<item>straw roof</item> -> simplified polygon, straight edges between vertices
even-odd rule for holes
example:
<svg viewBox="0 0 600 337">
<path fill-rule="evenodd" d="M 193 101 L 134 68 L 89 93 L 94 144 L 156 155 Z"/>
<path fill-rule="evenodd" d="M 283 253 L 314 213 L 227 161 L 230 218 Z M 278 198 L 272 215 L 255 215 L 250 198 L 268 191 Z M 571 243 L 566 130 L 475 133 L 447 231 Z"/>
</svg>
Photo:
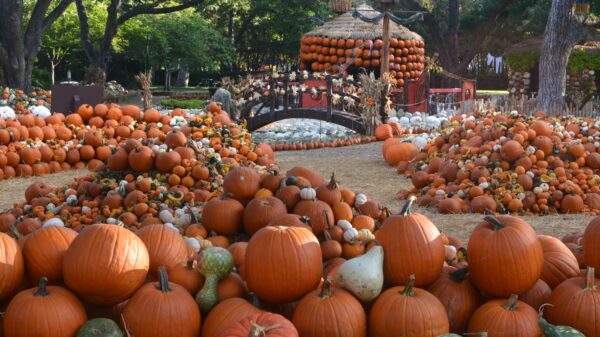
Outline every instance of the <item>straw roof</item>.
<svg viewBox="0 0 600 337">
<path fill-rule="evenodd" d="M 326 36 L 331 38 L 344 39 L 352 38 L 353 39 L 368 39 L 372 40 L 382 38 L 383 34 L 383 19 L 378 23 L 374 24 L 366 22 L 352 16 L 352 10 L 337 17 L 318 28 L 304 35 L 307 36 Z M 407 27 L 390 22 L 390 36 L 402 40 L 423 40 L 420 35 L 411 31 Z M 358 11 L 365 16 L 372 17 L 381 14 L 368 5 L 362 5 L 358 7 Z"/>
</svg>

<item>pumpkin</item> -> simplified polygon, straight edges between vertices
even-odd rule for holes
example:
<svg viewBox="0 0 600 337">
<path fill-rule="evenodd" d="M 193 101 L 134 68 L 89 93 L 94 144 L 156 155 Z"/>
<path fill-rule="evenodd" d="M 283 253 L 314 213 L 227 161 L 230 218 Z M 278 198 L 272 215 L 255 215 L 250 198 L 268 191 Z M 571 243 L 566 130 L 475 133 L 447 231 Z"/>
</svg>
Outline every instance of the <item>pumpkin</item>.
<svg viewBox="0 0 600 337">
<path fill-rule="evenodd" d="M 128 158 L 129 154 L 125 149 L 119 147 L 115 152 L 108 156 L 107 161 L 107 165 L 109 169 L 116 171 L 121 171 L 126 170 L 129 166 Z"/>
<path fill-rule="evenodd" d="M 156 155 L 156 159 L 155 164 L 157 170 L 162 173 L 170 173 L 175 167 L 181 163 L 182 159 L 181 155 L 175 151 L 170 151 L 168 152 L 161 152 Z"/>
<path fill-rule="evenodd" d="M 95 224 L 85 228 L 71 244 L 64 257 L 63 264 L 63 275 L 66 285 L 89 303 L 103 305 L 113 305 L 121 302 L 131 296 L 135 290 L 143 284 L 149 269 L 149 254 L 142 240 L 130 231 L 118 225 L 102 224 Z"/>
<path fill-rule="evenodd" d="M 221 302 L 214 307 L 207 316 L 202 326 L 202 337 L 220 337 L 222 332 L 234 324 L 247 317 L 252 316 L 261 312 L 262 311 L 243 299 L 239 298 L 230 298 Z"/>
<path fill-rule="evenodd" d="M 600 242 L 600 217 L 596 217 L 590 221 L 585 230 L 581 240 L 581 245 L 583 249 L 583 260 L 586 265 L 590 267 L 594 267 L 597 272 L 596 276 L 600 277 L 600 245 L 597 243 Z"/>
<path fill-rule="evenodd" d="M 518 300 L 518 295 L 511 295 L 509 299 L 500 299 L 492 300 L 484 304 L 475 311 L 470 320 L 468 330 L 471 333 L 478 333 L 487 331 L 489 337 L 542 337 L 542 332 L 537 322 L 538 318 L 537 313 L 530 305 Z"/>
<path fill-rule="evenodd" d="M 333 335 L 341 337 L 366 337 L 367 329 L 366 315 L 361 303 L 357 300 L 349 293 L 342 289 L 333 288 L 329 279 L 326 278 L 321 288 L 310 292 L 300 300 L 295 309 L 292 321 L 301 336 L 313 337 L 328 336 Z"/>
<path fill-rule="evenodd" d="M 228 250 L 220 247 L 212 247 L 202 250 L 199 256 L 198 269 L 201 274 L 206 278 L 203 286 L 196 296 L 196 301 L 203 312 L 207 312 L 219 302 L 217 290 L 217 285 L 219 281 L 227 277 L 233 268 L 234 264 L 232 255 Z"/>
<path fill-rule="evenodd" d="M 153 168 L 154 164 L 154 152 L 149 148 L 145 146 L 141 146 L 136 148 L 129 153 L 128 158 L 129 167 L 135 171 L 140 172 L 148 172 Z"/>
<path fill-rule="evenodd" d="M 0 233 L 0 263 L 3 267 L 0 274 L 0 278 L 2 281 L 0 284 L 0 300 L 4 301 L 12 297 L 21 284 L 24 274 L 24 261 L 21 248 L 17 242 L 11 237 L 4 233 Z"/>
<path fill-rule="evenodd" d="M 320 200 L 302 200 L 297 203 L 293 210 L 293 213 L 301 216 L 305 216 L 309 218 L 312 230 L 315 235 L 319 235 L 334 222 L 333 210 L 331 208 L 328 204 Z"/>
<path fill-rule="evenodd" d="M 572 194 L 568 194 L 563 197 L 561 201 L 560 208 L 561 213 L 577 213 L 581 211 L 584 207 L 584 203 L 582 198 L 578 195 Z"/>
<path fill-rule="evenodd" d="M 204 276 L 200 274 L 197 268 L 194 257 L 193 256 L 188 259 L 187 264 L 180 264 L 173 268 L 171 270 L 169 273 L 170 281 L 180 285 L 184 287 L 194 297 L 202 287 L 204 283 Z"/>
<path fill-rule="evenodd" d="M 186 245 L 180 234 L 172 229 L 164 225 L 156 224 L 143 227 L 137 233 L 138 236 L 146 246 L 150 260 L 149 270 L 150 276 L 158 274 L 158 267 L 163 266 L 170 270 L 179 264 L 185 264 L 188 258 Z"/>
<path fill-rule="evenodd" d="M 399 162 L 405 161 L 409 162 L 413 160 L 416 156 L 418 152 L 418 148 L 413 144 L 409 142 L 400 142 L 402 143 L 394 144 L 388 147 L 384 153 L 384 158 L 389 165 L 394 166 L 398 165 Z"/>
<path fill-rule="evenodd" d="M 369 337 L 406 336 L 435 337 L 449 332 L 449 326 L 448 317 L 444 307 L 440 301 L 433 295 L 425 290 L 415 287 L 415 276 L 411 274 L 405 286 L 398 286 L 390 288 L 381 294 L 374 303 L 369 314 Z"/>
<path fill-rule="evenodd" d="M 299 187 L 294 185 L 289 185 L 283 188 L 282 188 L 276 192 L 275 196 L 286 204 L 288 211 L 291 211 L 301 199 L 300 195 L 301 191 Z"/>
<path fill-rule="evenodd" d="M 600 325 L 596 324 L 600 319 L 600 292 L 598 288 L 600 285 L 600 280 L 595 279 L 594 271 L 595 267 L 588 267 L 585 277 L 575 277 L 565 281 L 555 288 L 549 298 L 548 303 L 552 305 L 547 308 L 547 317 L 549 322 L 558 325 L 566 325 L 574 328 L 580 331 L 586 336 L 600 336 Z"/>
<path fill-rule="evenodd" d="M 245 208 L 243 212 L 243 216 L 242 220 L 245 231 L 251 236 L 261 228 L 267 226 L 272 221 L 283 215 L 287 214 L 287 209 L 285 204 L 279 199 L 271 196 L 265 197 L 258 197 L 251 200 Z"/>
<path fill-rule="evenodd" d="M 336 203 L 342 200 L 341 191 L 339 188 L 338 184 L 335 179 L 335 175 L 336 174 L 332 173 L 330 181 L 328 184 L 324 184 L 320 186 L 316 189 L 316 197 L 320 200 L 326 202 L 329 206 L 333 206 Z"/>
<path fill-rule="evenodd" d="M 248 294 L 248 291 L 244 281 L 240 274 L 233 272 L 231 272 L 228 276 L 218 282 L 217 288 L 217 292 L 219 301 L 222 301 L 231 298 L 237 297 L 246 298 Z"/>
<path fill-rule="evenodd" d="M 543 307 L 548 305 L 550 305 L 546 303 L 540 307 L 539 312 L 539 318 L 538 323 L 543 332 L 544 337 L 585 337 L 585 335 L 579 331 L 571 327 L 567 326 L 556 326 L 549 323 L 543 316 Z"/>
<path fill-rule="evenodd" d="M 537 281 L 541 275 L 544 261 L 542 247 L 534 231 L 528 223 L 516 217 L 508 216 L 487 217 L 472 232 L 469 238 L 468 246 L 469 250 L 468 261 L 471 281 L 486 295 L 500 297 L 506 297 L 516 293 L 526 293 Z"/>
<path fill-rule="evenodd" d="M 579 265 L 575 256 L 564 243 L 558 239 L 551 236 L 539 235 L 538 238 L 542 246 L 544 261 L 542 270 L 541 279 L 545 281 L 549 287 L 553 289 L 561 283 L 570 278 L 575 277 L 580 275 Z"/>
<path fill-rule="evenodd" d="M 428 218 L 420 214 L 411 214 L 410 209 L 416 198 L 414 196 L 409 198 L 403 207 L 399 215 L 394 215 L 383 222 L 380 229 L 375 234 L 376 239 L 384 249 L 384 271 L 386 281 L 393 285 L 402 284 L 413 273 L 417 279 L 416 286 L 424 286 L 430 284 L 437 279 L 443 267 L 445 252 L 444 244 L 437 228 Z M 420 281 L 417 277 L 421 277 Z"/>
<path fill-rule="evenodd" d="M 508 162 L 513 162 L 519 158 L 524 151 L 523 146 L 516 141 L 514 140 L 510 140 L 505 143 L 502 146 L 500 150 L 500 154 L 502 159 Z"/>
<path fill-rule="evenodd" d="M 231 235 L 237 233 L 240 229 L 243 222 L 244 207 L 238 200 L 230 198 L 228 194 L 224 194 L 219 198 L 214 198 L 208 201 L 204 206 L 202 215 L 203 225 L 208 231 L 214 231 L 221 235 Z"/>
<path fill-rule="evenodd" d="M 477 289 L 472 285 L 468 279 L 468 272 L 467 268 L 457 269 L 458 268 L 448 266 L 443 268 L 439 278 L 426 289 L 437 298 L 438 298 L 445 308 L 447 313 L 451 332 L 462 334 L 466 331 L 469 320 L 474 311 L 479 307 L 482 302 L 481 296 Z"/>
<path fill-rule="evenodd" d="M 280 315 L 268 312 L 264 312 L 249 316 L 239 321 L 223 331 L 220 336 L 223 337 L 299 337 L 298 332 L 292 323 L 284 317 Z"/>
<path fill-rule="evenodd" d="M 43 276 L 47 277 L 49 283 L 59 283 L 63 277 L 63 258 L 70 245 L 77 236 L 77 232 L 69 228 L 54 226 L 39 229 L 28 236 L 23 246 L 23 254 L 27 277 L 32 284 L 35 284 L 36 280 L 40 280 Z"/>
<path fill-rule="evenodd" d="M 547 283 L 540 279 L 535 284 L 529 291 L 524 294 L 520 296 L 521 301 L 526 303 L 536 310 L 540 308 L 543 304 L 547 302 L 551 294 L 552 290 Z"/>
<path fill-rule="evenodd" d="M 123 337 L 123 334 L 117 323 L 110 319 L 104 318 L 96 318 L 86 322 L 78 331 L 76 337 Z"/>
<path fill-rule="evenodd" d="M 129 334 L 138 337 L 161 337 L 174 336 L 187 337 L 196 337 L 200 334 L 201 321 L 201 314 L 193 298 L 186 289 L 179 285 L 168 281 L 167 269 L 160 267 L 159 282 L 147 283 L 137 291 L 127 303 L 123 311 L 123 320 Z"/>
<path fill-rule="evenodd" d="M 393 137 L 393 130 L 391 125 L 387 124 L 380 124 L 375 130 L 375 136 L 378 141 L 382 141 Z"/>
<path fill-rule="evenodd" d="M 260 188 L 260 177 L 254 169 L 247 167 L 236 167 L 228 172 L 223 181 L 223 191 L 226 193 L 231 193 L 232 197 L 244 203 L 244 201 L 249 201 Z"/>
<path fill-rule="evenodd" d="M 290 177 L 294 176 L 306 178 L 310 183 L 311 187 L 316 188 L 322 185 L 326 182 L 324 178 L 320 175 L 312 170 L 308 168 L 300 166 L 296 166 L 286 172 L 286 177 Z"/>
<path fill-rule="evenodd" d="M 321 275 L 322 256 L 318 240 L 309 230 L 301 227 L 285 227 L 281 226 L 275 227 L 268 226 L 261 229 L 251 238 L 246 249 L 245 272 L 245 277 L 249 290 L 255 293 L 263 301 L 274 304 L 291 302 L 299 299 L 318 286 Z M 271 275 L 277 275 L 276 279 Z"/>
<path fill-rule="evenodd" d="M 39 281 L 38 287 L 25 290 L 18 293 L 10 302 L 4 314 L 3 322 L 4 336 L 25 337 L 38 336 L 43 337 L 66 336 L 75 336 L 80 327 L 87 321 L 87 316 L 83 305 L 76 296 L 66 289 L 58 286 L 47 286 L 47 279 L 43 277 Z"/>
</svg>

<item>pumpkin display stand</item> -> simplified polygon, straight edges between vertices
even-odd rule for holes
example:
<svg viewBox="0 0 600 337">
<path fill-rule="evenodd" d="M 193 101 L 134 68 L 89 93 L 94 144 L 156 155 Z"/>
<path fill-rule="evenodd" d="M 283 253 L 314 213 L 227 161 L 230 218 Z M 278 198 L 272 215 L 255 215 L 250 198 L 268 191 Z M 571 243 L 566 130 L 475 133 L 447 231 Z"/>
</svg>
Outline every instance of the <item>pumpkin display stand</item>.
<svg viewBox="0 0 600 337">
<path fill-rule="evenodd" d="M 310 70 L 316 72 L 343 73 L 357 73 L 362 69 L 378 72 L 382 61 L 383 53 L 383 23 L 369 23 L 353 16 L 353 12 L 348 12 L 337 17 L 318 28 L 304 35 L 301 40 L 301 69 Z M 418 78 L 424 69 L 425 59 L 424 41 L 421 36 L 398 24 L 390 23 L 390 46 L 389 67 L 391 75 L 396 79 L 397 85 L 402 86 L 406 80 Z M 363 15 L 369 17 L 376 17 L 380 13 L 366 5 L 360 5 L 357 10 Z"/>
</svg>

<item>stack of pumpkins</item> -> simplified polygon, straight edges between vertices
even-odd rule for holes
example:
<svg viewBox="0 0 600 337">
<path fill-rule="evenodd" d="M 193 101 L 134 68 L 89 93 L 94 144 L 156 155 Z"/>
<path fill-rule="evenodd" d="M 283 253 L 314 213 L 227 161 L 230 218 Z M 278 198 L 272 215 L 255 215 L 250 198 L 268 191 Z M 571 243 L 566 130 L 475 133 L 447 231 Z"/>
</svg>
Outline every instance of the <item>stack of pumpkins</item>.
<svg viewBox="0 0 600 337">
<path fill-rule="evenodd" d="M 324 36 L 304 36 L 301 40 L 301 68 L 318 72 L 340 73 L 340 66 L 347 68 L 351 66 L 356 68 L 379 69 L 383 55 L 383 43 L 381 39 L 372 40 L 354 39 L 350 38 L 346 39 L 331 38 Z M 391 37 L 390 44 L 389 67 L 390 73 L 396 80 L 398 86 L 403 86 L 405 81 L 418 78 L 424 69 L 425 57 L 424 42 L 420 40 L 401 40 Z"/>
<path fill-rule="evenodd" d="M 568 213 L 583 213 L 595 215 L 600 211 L 600 122 L 590 118 L 546 118 L 542 112 L 533 117 L 524 116 L 514 112 L 508 115 L 490 112 L 487 113 L 457 116 L 452 117 L 450 127 L 444 130 L 421 150 L 399 138 L 388 138 L 381 148 L 387 164 L 397 166 L 398 173 L 410 176 L 414 187 L 412 191 L 403 191 L 398 195 L 403 199 L 409 195 L 420 194 L 419 205 L 437 207 L 441 213 L 486 212 L 533 214 Z"/>
<path fill-rule="evenodd" d="M 130 105 L 123 106 L 98 104 L 94 107 L 87 105 L 80 106 L 77 113 L 66 116 L 58 112 L 45 118 L 37 117 L 32 114 L 18 114 L 18 120 L 0 120 L 0 178 L 27 177 L 59 172 L 65 170 L 86 168 L 93 170 L 107 161 L 108 157 L 129 139 L 139 140 L 158 151 L 168 150 L 170 145 L 187 146 L 188 139 L 196 141 L 198 147 L 213 148 L 223 159 L 230 158 L 235 159 L 240 156 L 262 165 L 267 165 L 273 160 L 271 148 L 267 145 L 260 145 L 258 154 L 249 148 L 252 143 L 251 134 L 232 124 L 226 112 L 222 111 L 215 102 L 208 106 L 208 112 L 195 116 L 188 116 L 183 109 L 175 109 L 168 114 L 163 115 L 153 108 L 142 112 L 138 106 Z M 193 150 L 189 149 L 181 151 L 181 155 L 187 158 L 193 156 Z"/>
<path fill-rule="evenodd" d="M 0 232 L 3 265 L 0 297 L 8 302 L 3 320 L 4 336 L 95 336 L 91 330 L 100 330 L 108 336 L 123 336 L 121 329 L 136 337 L 299 336 L 459 336 L 449 333 L 514 337 L 573 336 L 600 337 L 600 293 L 594 271 L 599 269 L 600 217 L 592 221 L 578 240 L 582 265 L 561 239 L 537 235 L 529 224 L 514 216 L 487 217 L 471 232 L 467 249 L 457 238 L 443 234 L 425 215 L 411 213 L 412 196 L 397 216 L 364 195 L 339 186 L 333 175 L 329 181 L 306 167 L 296 167 L 282 174 L 273 170 L 260 173 L 253 168 L 240 166 L 229 171 L 222 181 L 223 193 L 193 207 L 201 208 L 201 217 L 190 217 L 191 222 L 176 222 L 179 208 L 165 202 L 159 205 L 161 223 L 149 224 L 90 224 L 75 231 L 58 223 L 48 223 L 17 240 Z M 15 208 L 7 214 L 20 218 L 32 216 Z M 84 193 L 70 206 L 80 207 L 79 199 L 98 198 Z M 126 188 L 116 193 L 127 198 L 131 192 Z M 0 220 L 13 228 L 5 213 Z M 547 319 L 540 314 L 547 302 Z M 99 215 L 94 223 L 105 220 Z"/>
<path fill-rule="evenodd" d="M 318 149 L 328 147 L 341 147 L 354 145 L 376 141 L 376 137 L 362 136 L 358 136 L 345 139 L 341 139 L 322 142 L 323 141 L 316 141 L 296 143 L 291 144 L 287 143 L 271 143 L 270 145 L 274 151 L 284 151 L 303 150 L 307 150 Z"/>
</svg>

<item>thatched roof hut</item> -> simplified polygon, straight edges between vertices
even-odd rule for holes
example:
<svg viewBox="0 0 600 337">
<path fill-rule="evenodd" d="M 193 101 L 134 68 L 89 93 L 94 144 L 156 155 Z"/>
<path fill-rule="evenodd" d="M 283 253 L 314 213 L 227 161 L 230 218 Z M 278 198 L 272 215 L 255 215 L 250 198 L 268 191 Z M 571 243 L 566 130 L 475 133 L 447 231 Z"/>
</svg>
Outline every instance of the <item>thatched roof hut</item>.
<svg viewBox="0 0 600 337">
<path fill-rule="evenodd" d="M 305 35 L 306 36 L 325 36 L 330 38 L 343 39 L 357 39 L 370 40 L 381 39 L 383 35 L 383 19 L 378 23 L 371 23 L 365 22 L 358 18 L 353 17 L 352 10 L 337 17 Z M 400 40 L 423 40 L 420 35 L 411 31 L 407 27 L 390 22 L 390 36 Z M 358 7 L 358 11 L 365 16 L 370 17 L 375 17 L 381 13 L 369 6 L 364 4 Z"/>
</svg>

